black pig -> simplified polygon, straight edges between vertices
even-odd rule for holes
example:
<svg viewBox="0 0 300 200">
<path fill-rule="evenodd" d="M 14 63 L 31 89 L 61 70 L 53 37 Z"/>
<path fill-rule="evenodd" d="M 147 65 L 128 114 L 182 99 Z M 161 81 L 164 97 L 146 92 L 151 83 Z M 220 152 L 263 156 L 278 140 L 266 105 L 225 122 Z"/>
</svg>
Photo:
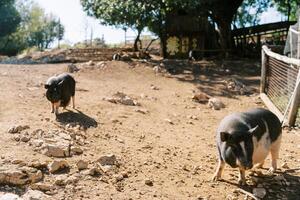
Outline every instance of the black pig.
<svg viewBox="0 0 300 200">
<path fill-rule="evenodd" d="M 55 114 L 58 114 L 58 109 L 60 106 L 64 108 L 69 105 L 71 97 L 72 97 L 72 105 L 74 109 L 75 107 L 75 87 L 76 83 L 73 77 L 67 73 L 63 73 L 57 76 L 53 76 L 48 79 L 45 85 L 45 89 L 47 89 L 46 94 L 47 99 L 51 102 L 51 113 L 55 112 Z"/>
<path fill-rule="evenodd" d="M 265 159 L 270 152 L 271 154 L 272 166 L 268 171 L 272 173 L 277 169 L 277 160 L 279 156 L 279 151 L 281 142 L 282 130 L 280 121 L 275 114 L 265 109 L 258 108 L 242 113 L 236 113 L 226 116 L 221 122 L 217 131 L 216 139 L 219 157 L 219 162 L 218 167 L 214 175 L 213 180 L 217 180 L 221 178 L 222 172 L 226 163 L 233 167 L 239 167 L 239 179 L 238 183 L 242 185 L 246 184 L 245 175 L 245 170 L 250 169 L 255 165 L 262 167 Z"/>
</svg>

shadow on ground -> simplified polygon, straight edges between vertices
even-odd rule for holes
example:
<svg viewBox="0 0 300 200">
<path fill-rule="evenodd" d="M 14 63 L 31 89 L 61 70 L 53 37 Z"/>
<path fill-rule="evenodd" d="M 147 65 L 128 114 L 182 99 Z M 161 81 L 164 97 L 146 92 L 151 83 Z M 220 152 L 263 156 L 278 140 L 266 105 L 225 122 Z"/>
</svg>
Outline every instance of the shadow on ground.
<svg viewBox="0 0 300 200">
<path fill-rule="evenodd" d="M 261 199 L 266 200 L 282 199 L 291 200 L 296 200 L 300 199 L 300 176 L 298 176 L 297 170 L 299 173 L 300 169 L 300 168 L 296 168 L 298 169 L 291 169 L 287 170 L 284 172 L 276 172 L 276 175 L 271 176 L 269 175 L 251 176 L 250 180 L 255 180 L 256 183 L 254 184 L 249 185 L 245 186 L 239 186 L 235 183 L 226 180 L 222 180 L 222 182 L 225 182 L 231 185 L 233 185 L 241 188 L 241 189 L 250 193 L 253 193 L 253 189 L 261 187 L 265 189 L 266 193 L 264 197 Z"/>
<path fill-rule="evenodd" d="M 67 110 L 67 112 L 63 112 L 58 114 L 57 113 L 56 120 L 64 125 L 68 124 L 69 123 L 73 123 L 77 125 L 79 125 L 85 129 L 87 129 L 93 127 L 97 127 L 98 125 L 97 121 L 94 119 L 85 114 L 78 110 L 75 110 L 78 112 L 74 112 L 70 110 Z"/>
<path fill-rule="evenodd" d="M 191 61 L 185 60 L 167 60 L 166 58 L 163 62 L 164 67 L 169 74 L 173 77 L 178 79 L 180 81 L 194 83 L 199 90 L 211 96 L 225 96 L 229 98 L 235 98 L 237 94 L 233 94 L 232 91 L 228 90 L 226 86 L 225 80 L 233 78 L 241 82 L 252 89 L 254 93 L 258 92 L 256 88 L 259 84 L 260 69 L 260 65 L 259 61 L 244 60 L 238 61 L 231 60 L 227 61 L 217 60 Z M 154 65 L 158 65 L 158 63 L 154 63 Z"/>
</svg>

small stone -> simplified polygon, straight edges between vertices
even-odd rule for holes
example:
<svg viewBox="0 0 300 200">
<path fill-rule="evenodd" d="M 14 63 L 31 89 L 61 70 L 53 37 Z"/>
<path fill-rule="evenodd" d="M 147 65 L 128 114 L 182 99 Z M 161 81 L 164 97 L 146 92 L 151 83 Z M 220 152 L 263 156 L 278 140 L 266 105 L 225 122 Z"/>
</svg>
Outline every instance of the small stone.
<svg viewBox="0 0 300 200">
<path fill-rule="evenodd" d="M 73 64 L 69 64 L 67 67 L 66 71 L 70 73 L 73 73 L 79 71 L 79 69 L 76 65 L 72 63 Z"/>
<path fill-rule="evenodd" d="M 129 177 L 127 172 L 121 172 L 121 174 L 124 178 L 128 178 Z"/>
<path fill-rule="evenodd" d="M 21 141 L 26 143 L 27 142 L 31 139 L 30 138 L 29 136 L 22 136 L 20 139 Z"/>
<path fill-rule="evenodd" d="M 32 190 L 30 189 L 21 197 L 25 200 L 48 200 L 53 199 L 53 198 L 47 195 L 42 192 L 37 190 Z"/>
<path fill-rule="evenodd" d="M 21 137 L 19 136 L 21 135 L 15 135 L 14 138 L 15 141 L 19 142 Z"/>
<path fill-rule="evenodd" d="M 138 112 L 144 114 L 146 114 L 150 112 L 146 109 L 136 109 L 133 111 Z"/>
<path fill-rule="evenodd" d="M 21 125 L 17 125 L 19 126 L 12 126 L 12 127 L 8 129 L 8 133 L 9 133 L 13 134 L 18 133 L 26 129 L 27 129 L 31 128 L 27 125 L 23 126 Z"/>
<path fill-rule="evenodd" d="M 208 102 L 208 106 L 213 109 L 216 110 L 220 110 L 221 108 L 225 108 L 225 106 L 223 102 L 219 99 L 215 98 L 210 98 Z"/>
<path fill-rule="evenodd" d="M 37 183 L 33 184 L 29 187 L 34 190 L 39 190 L 44 192 L 52 190 L 55 188 L 53 185 L 44 183 Z"/>
<path fill-rule="evenodd" d="M 149 179 L 146 179 L 145 182 L 145 184 L 149 186 L 153 186 L 153 181 Z"/>
<path fill-rule="evenodd" d="M 85 64 L 89 65 L 87 66 L 94 66 L 96 64 L 91 60 Z"/>
<path fill-rule="evenodd" d="M 70 176 L 65 180 L 66 185 L 67 184 L 74 184 L 78 182 L 79 179 L 80 178 L 74 175 Z"/>
<path fill-rule="evenodd" d="M 116 175 L 115 178 L 116 182 L 119 182 L 123 180 L 124 178 L 122 174 L 118 174 L 120 175 Z"/>
<path fill-rule="evenodd" d="M 161 68 L 160 66 L 155 66 L 154 68 L 153 66 L 153 71 L 156 73 L 160 73 L 162 69 Z"/>
<path fill-rule="evenodd" d="M 149 87 L 153 90 L 158 90 L 160 89 L 156 86 L 152 85 Z"/>
<path fill-rule="evenodd" d="M 61 141 L 60 141 L 53 144 L 49 143 L 44 144 L 43 147 L 42 153 L 50 157 L 60 157 L 58 158 L 64 157 L 68 157 L 70 152 L 70 142 L 68 141 L 63 141 L 65 140 Z"/>
<path fill-rule="evenodd" d="M 65 175 L 60 175 L 56 176 L 55 180 L 55 184 L 59 186 L 63 186 L 66 185 L 66 181 L 68 177 Z"/>
<path fill-rule="evenodd" d="M 52 162 L 48 165 L 48 169 L 50 173 L 55 173 L 62 170 L 69 169 L 69 163 L 68 165 L 67 161 L 64 160 L 60 161 L 56 161 L 56 160 Z"/>
<path fill-rule="evenodd" d="M 35 147 L 41 147 L 43 145 L 44 141 L 39 139 L 33 139 L 35 140 L 31 140 L 30 144 Z"/>
<path fill-rule="evenodd" d="M 193 100 L 199 103 L 204 104 L 208 102 L 210 97 L 211 96 L 209 96 L 206 94 L 202 92 L 195 94 L 192 98 Z"/>
<path fill-rule="evenodd" d="M 289 169 L 289 167 L 287 163 L 286 162 L 282 164 L 281 167 L 287 169 Z"/>
<path fill-rule="evenodd" d="M 0 192 L 0 200 L 21 200 L 21 199 L 18 195 L 10 193 L 1 194 Z"/>
<path fill-rule="evenodd" d="M 115 165 L 117 161 L 116 158 L 117 157 L 113 154 L 109 154 L 111 155 L 106 155 L 102 156 L 97 160 L 100 164 L 104 166 L 105 165 Z"/>
<path fill-rule="evenodd" d="M 76 165 L 77 165 L 78 170 L 83 170 L 88 168 L 88 162 L 81 160 L 79 160 Z"/>
<path fill-rule="evenodd" d="M 102 174 L 102 172 L 97 166 L 95 167 L 94 167 L 88 170 L 88 175 L 93 176 L 97 176 Z"/>
<path fill-rule="evenodd" d="M 174 124 L 171 119 L 165 119 L 164 121 L 168 122 L 168 123 L 173 125 Z"/>
<path fill-rule="evenodd" d="M 263 188 L 254 188 L 253 191 L 254 196 L 261 198 L 265 198 L 264 197 L 266 194 L 267 193 L 265 189 Z"/>
<path fill-rule="evenodd" d="M 71 154 L 74 155 L 79 155 L 83 153 L 83 150 L 79 147 L 73 147 L 72 145 L 71 150 Z"/>
</svg>

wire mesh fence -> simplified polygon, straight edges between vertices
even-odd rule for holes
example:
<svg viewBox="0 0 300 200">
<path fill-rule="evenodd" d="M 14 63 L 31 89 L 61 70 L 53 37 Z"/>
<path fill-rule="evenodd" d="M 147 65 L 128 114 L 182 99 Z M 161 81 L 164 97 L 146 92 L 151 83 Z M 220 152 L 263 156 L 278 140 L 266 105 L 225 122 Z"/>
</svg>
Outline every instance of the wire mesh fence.
<svg viewBox="0 0 300 200">
<path fill-rule="evenodd" d="M 296 104 L 296 109 L 297 111 L 295 116 L 296 120 L 295 124 L 289 124 L 292 125 L 300 125 L 300 115 L 299 100 L 300 98 L 296 91 L 299 90 L 300 68 L 300 59 L 291 59 L 285 56 L 282 56 L 273 52 L 265 46 L 263 52 L 264 58 L 263 67 L 264 71 L 262 79 L 264 83 L 263 85 L 262 91 L 267 97 L 273 105 L 271 106 L 276 108 L 283 118 L 290 115 L 287 115 L 291 110 L 295 108 L 291 108 Z"/>
</svg>

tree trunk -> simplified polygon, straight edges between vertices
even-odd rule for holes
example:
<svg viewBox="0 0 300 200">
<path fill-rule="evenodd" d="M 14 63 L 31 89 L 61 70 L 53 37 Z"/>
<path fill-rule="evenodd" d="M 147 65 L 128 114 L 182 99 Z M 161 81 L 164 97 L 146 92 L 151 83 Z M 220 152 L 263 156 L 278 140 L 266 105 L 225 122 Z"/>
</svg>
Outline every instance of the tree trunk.
<svg viewBox="0 0 300 200">
<path fill-rule="evenodd" d="M 138 46 L 138 42 L 140 42 L 140 35 L 142 31 L 143 30 L 138 30 L 138 33 L 136 38 L 134 42 L 134 51 L 138 51 L 139 50 Z"/>
<path fill-rule="evenodd" d="M 228 55 L 228 50 L 230 50 L 232 46 L 231 41 L 232 43 L 231 36 L 231 22 L 230 20 L 220 19 L 216 19 L 216 22 L 218 26 L 219 31 L 220 45 L 223 52 L 223 55 L 227 57 Z"/>
</svg>

